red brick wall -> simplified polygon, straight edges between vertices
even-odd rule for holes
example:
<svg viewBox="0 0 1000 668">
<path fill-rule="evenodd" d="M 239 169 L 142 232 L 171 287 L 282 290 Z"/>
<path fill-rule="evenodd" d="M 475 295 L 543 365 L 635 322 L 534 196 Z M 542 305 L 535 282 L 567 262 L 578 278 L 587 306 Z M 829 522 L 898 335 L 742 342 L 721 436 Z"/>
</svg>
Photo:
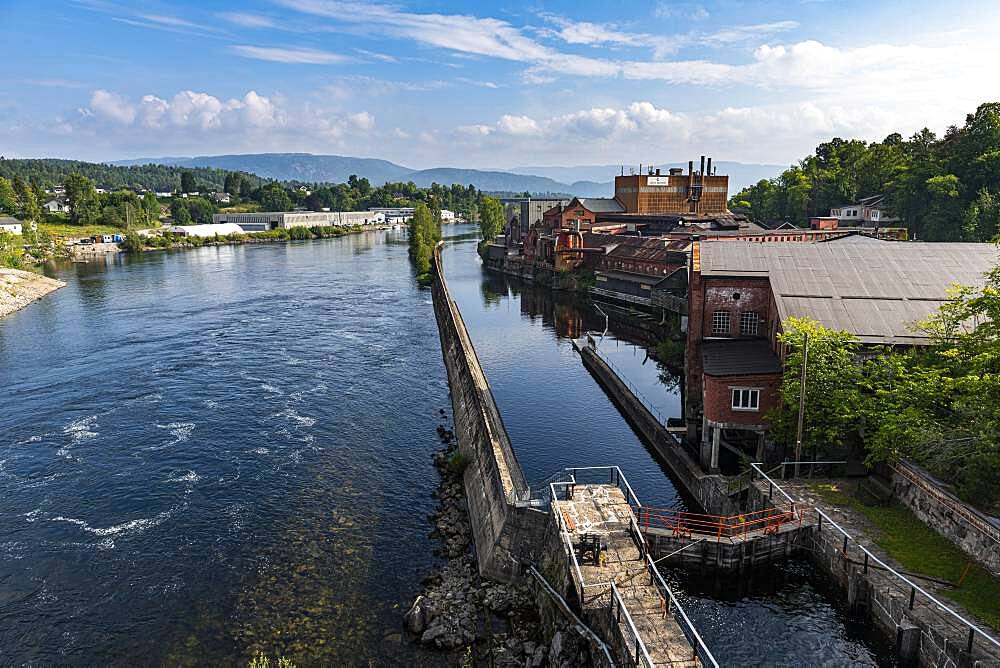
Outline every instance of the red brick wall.
<svg viewBox="0 0 1000 668">
<path fill-rule="evenodd" d="M 747 425 L 759 425 L 766 424 L 764 417 L 777 403 L 778 390 L 780 385 L 780 374 L 771 375 L 731 376 L 722 377 L 704 376 L 703 396 L 705 417 L 714 422 Z M 753 388 L 761 388 L 758 411 L 733 410 L 731 391 L 732 387 Z"/>
<path fill-rule="evenodd" d="M 709 278 L 703 278 L 703 297 L 704 303 L 703 316 L 699 331 L 703 337 L 724 336 L 712 333 L 712 323 L 713 313 L 717 311 L 727 311 L 730 315 L 730 336 L 740 336 L 739 315 L 745 311 L 755 311 L 759 317 L 759 337 L 767 336 L 767 325 L 770 321 L 770 311 L 772 302 L 770 286 L 768 279 L 728 278 Z M 733 300 L 734 294 L 739 294 L 739 300 Z"/>
</svg>

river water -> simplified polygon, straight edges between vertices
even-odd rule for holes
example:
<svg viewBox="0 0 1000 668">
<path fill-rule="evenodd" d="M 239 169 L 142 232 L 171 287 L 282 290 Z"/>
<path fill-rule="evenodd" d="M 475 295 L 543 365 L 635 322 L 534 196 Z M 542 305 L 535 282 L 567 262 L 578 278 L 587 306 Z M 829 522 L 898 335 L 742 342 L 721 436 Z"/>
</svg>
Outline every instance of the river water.
<svg viewBox="0 0 1000 668">
<path fill-rule="evenodd" d="M 257 647 L 283 653 L 308 664 L 435 665 L 447 659 L 409 644 L 400 634 L 402 614 L 436 560 L 428 534 L 436 477 L 431 461 L 440 409 L 450 407 L 429 292 L 414 287 L 402 234 L 388 231 L 321 241 L 224 247 L 109 258 L 106 262 L 53 265 L 46 270 L 69 285 L 0 323 L 0 664 L 242 665 Z M 450 289 L 460 306 L 529 481 L 539 483 L 562 467 L 618 463 L 647 503 L 683 507 L 686 503 L 574 355 L 567 338 L 604 325 L 593 308 L 482 273 L 468 228 L 446 228 L 456 239 L 445 255 Z M 804 652 L 818 665 L 875 665 L 884 661 L 882 650 L 844 617 L 825 585 L 806 566 L 795 563 L 761 573 L 742 585 L 669 573 L 718 658 L 735 665 L 801 665 Z M 665 411 L 679 411 L 676 397 L 657 385 L 655 363 L 613 330 L 601 345 Z"/>
</svg>

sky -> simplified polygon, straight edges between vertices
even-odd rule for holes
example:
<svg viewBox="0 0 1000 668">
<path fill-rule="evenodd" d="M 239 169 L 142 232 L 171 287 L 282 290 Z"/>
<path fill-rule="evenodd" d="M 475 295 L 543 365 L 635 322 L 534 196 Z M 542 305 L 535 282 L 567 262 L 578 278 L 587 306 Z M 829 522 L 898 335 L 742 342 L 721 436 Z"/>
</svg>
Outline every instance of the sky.
<svg viewBox="0 0 1000 668">
<path fill-rule="evenodd" d="M 985 101 L 1000 101 L 1000 3 L 860 0 L 575 1 L 533 2 L 262 0 L 223 2 L 184 0 L 0 0 L 0 25 L 6 46 L 0 64 L 0 153 L 9 157 L 59 157 L 98 161 L 142 157 L 298 151 L 382 158 L 411 167 L 507 168 L 538 165 L 665 164 L 711 155 L 717 160 L 788 165 L 810 153 L 818 143 L 835 136 L 876 141 L 895 131 L 908 135 L 926 126 L 939 134 Z"/>
</svg>

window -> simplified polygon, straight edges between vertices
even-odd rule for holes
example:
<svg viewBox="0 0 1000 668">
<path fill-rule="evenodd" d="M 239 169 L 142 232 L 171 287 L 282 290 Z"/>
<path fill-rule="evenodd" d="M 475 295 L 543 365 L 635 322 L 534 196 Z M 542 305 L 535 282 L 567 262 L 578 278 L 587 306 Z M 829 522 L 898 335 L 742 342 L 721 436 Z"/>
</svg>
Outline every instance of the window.
<svg viewBox="0 0 1000 668">
<path fill-rule="evenodd" d="M 730 313 L 727 311 L 714 311 L 712 319 L 712 334 L 719 335 L 730 335 Z"/>
<path fill-rule="evenodd" d="M 732 409 L 742 411 L 755 411 L 759 410 L 759 394 L 760 390 L 756 388 L 731 388 L 732 392 Z"/>
<path fill-rule="evenodd" d="M 759 331 L 759 322 L 760 320 L 758 312 L 749 311 L 745 311 L 740 314 L 740 334 L 744 336 L 757 336 Z"/>
</svg>

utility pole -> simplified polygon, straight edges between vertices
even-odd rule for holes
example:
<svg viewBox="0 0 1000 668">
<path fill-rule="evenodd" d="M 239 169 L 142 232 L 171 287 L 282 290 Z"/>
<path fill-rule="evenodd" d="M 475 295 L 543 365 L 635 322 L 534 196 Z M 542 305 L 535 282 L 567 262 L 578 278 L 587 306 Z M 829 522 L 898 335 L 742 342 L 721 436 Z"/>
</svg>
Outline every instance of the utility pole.
<svg viewBox="0 0 1000 668">
<path fill-rule="evenodd" d="M 798 477 L 800 469 L 803 429 L 806 382 L 807 367 L 808 359 L 808 333 L 804 333 L 803 349 L 803 359 L 801 373 L 799 405 L 795 451 L 795 459 L 794 476 Z"/>
</svg>

